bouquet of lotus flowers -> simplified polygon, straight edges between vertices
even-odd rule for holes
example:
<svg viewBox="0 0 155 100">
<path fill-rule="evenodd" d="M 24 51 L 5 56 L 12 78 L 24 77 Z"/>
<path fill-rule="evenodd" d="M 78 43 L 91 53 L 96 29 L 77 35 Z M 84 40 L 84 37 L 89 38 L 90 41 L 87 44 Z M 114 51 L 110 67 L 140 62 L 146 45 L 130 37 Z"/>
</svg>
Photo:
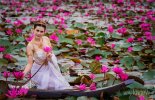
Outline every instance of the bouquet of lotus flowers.
<svg viewBox="0 0 155 100">
<path fill-rule="evenodd" d="M 18 98 L 16 97 L 21 97 L 25 96 L 28 92 L 29 88 L 28 90 L 28 86 L 27 88 L 23 87 L 21 87 L 17 86 L 19 82 L 20 81 L 24 79 L 24 73 L 21 71 L 15 71 L 11 73 L 12 72 L 4 71 L 3 73 L 3 77 L 4 77 L 6 82 L 9 86 L 9 88 L 6 94 L 4 95 L 11 99 Z M 10 77 L 14 77 L 15 78 L 15 82 L 14 83 L 13 81 L 14 85 L 10 85 L 9 82 L 11 81 L 8 81 L 9 77 L 12 78 Z"/>
</svg>

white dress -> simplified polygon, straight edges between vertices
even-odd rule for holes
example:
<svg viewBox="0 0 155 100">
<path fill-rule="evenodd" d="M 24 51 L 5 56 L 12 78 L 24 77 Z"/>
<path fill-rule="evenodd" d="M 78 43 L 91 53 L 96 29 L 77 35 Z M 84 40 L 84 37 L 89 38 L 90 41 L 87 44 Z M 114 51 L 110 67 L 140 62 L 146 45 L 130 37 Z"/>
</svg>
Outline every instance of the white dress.
<svg viewBox="0 0 155 100">
<path fill-rule="evenodd" d="M 35 83 L 37 87 L 37 89 L 46 89 L 55 90 L 70 89 L 72 88 L 68 82 L 62 75 L 61 73 L 58 65 L 56 56 L 54 54 L 50 54 L 53 56 L 51 56 L 51 60 L 49 61 L 48 62 L 48 63 L 43 65 L 41 69 L 36 73 L 36 75 L 33 76 L 35 77 L 32 77 L 31 81 Z M 34 61 L 31 71 L 32 76 L 34 74 L 35 74 L 35 72 L 39 69 L 41 65 L 44 61 L 46 58 L 46 54 L 41 48 L 40 50 L 34 53 Z"/>
</svg>

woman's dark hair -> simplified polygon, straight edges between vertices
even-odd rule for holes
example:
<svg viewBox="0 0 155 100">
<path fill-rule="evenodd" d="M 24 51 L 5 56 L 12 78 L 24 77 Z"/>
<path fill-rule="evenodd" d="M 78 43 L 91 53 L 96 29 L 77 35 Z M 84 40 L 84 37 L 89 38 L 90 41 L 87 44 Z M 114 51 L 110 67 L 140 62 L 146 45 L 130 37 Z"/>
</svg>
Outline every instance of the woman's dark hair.
<svg viewBox="0 0 155 100">
<path fill-rule="evenodd" d="M 46 25 L 40 24 L 34 24 L 34 29 L 38 26 L 43 27 L 46 31 Z"/>
<path fill-rule="evenodd" d="M 42 21 L 36 21 L 38 22 L 34 23 L 34 29 L 38 26 L 43 27 L 46 31 L 46 22 Z"/>
</svg>

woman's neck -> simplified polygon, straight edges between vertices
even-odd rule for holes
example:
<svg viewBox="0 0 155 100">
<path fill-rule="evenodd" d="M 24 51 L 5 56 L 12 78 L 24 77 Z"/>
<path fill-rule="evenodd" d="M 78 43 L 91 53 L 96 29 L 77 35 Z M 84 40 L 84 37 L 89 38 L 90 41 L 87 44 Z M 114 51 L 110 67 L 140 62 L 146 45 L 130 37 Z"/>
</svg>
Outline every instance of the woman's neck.
<svg viewBox="0 0 155 100">
<path fill-rule="evenodd" d="M 34 40 L 34 41 L 38 42 L 42 41 L 42 37 L 38 38 L 39 37 L 35 37 Z"/>
</svg>

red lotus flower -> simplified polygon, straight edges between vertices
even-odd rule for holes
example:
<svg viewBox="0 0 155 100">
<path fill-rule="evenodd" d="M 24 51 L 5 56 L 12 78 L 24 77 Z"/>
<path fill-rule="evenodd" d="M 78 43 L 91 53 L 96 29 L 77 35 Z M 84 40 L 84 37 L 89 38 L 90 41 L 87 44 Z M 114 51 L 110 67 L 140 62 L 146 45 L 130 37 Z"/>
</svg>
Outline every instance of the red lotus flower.
<svg viewBox="0 0 155 100">
<path fill-rule="evenodd" d="M 114 49 L 116 45 L 112 43 L 110 47 L 113 49 Z"/>
<path fill-rule="evenodd" d="M 141 42 L 143 41 L 143 38 L 137 38 L 138 41 Z"/>
<path fill-rule="evenodd" d="M 134 38 L 128 38 L 126 41 L 130 43 L 134 41 Z"/>
<path fill-rule="evenodd" d="M 21 32 L 22 34 L 22 29 L 16 29 L 16 31 L 15 29 L 16 33 L 20 34 Z"/>
<path fill-rule="evenodd" d="M 86 90 L 86 85 L 81 83 L 80 85 L 75 85 L 75 87 L 76 87 L 80 90 Z"/>
<path fill-rule="evenodd" d="M 26 37 L 26 41 L 29 42 L 34 38 L 34 34 L 32 33 L 27 39 Z"/>
<path fill-rule="evenodd" d="M 18 80 L 22 80 L 24 77 L 24 73 L 21 71 L 15 71 L 17 72 L 13 72 L 14 77 Z"/>
<path fill-rule="evenodd" d="M 5 58 L 9 60 L 13 59 L 11 58 L 13 57 L 9 54 L 5 54 L 4 57 Z"/>
<path fill-rule="evenodd" d="M 124 73 L 120 73 L 122 74 L 119 74 L 119 78 L 120 77 L 122 81 L 124 81 L 128 79 L 128 74 Z"/>
<path fill-rule="evenodd" d="M 131 52 L 133 51 L 133 47 L 128 47 L 128 50 L 126 51 Z"/>
<path fill-rule="evenodd" d="M 14 87 L 15 88 L 10 88 L 12 89 L 8 90 L 7 94 L 5 94 L 7 97 L 12 99 L 17 98 L 18 94 L 18 89 Z"/>
<path fill-rule="evenodd" d="M 117 31 L 123 35 L 124 34 L 128 31 L 127 30 L 126 28 L 119 28 Z"/>
<path fill-rule="evenodd" d="M 95 74 L 91 73 L 89 76 L 92 80 L 95 79 L 96 75 L 95 77 Z"/>
<path fill-rule="evenodd" d="M 96 84 L 94 83 L 92 83 L 89 88 L 91 90 L 96 90 Z"/>
<path fill-rule="evenodd" d="M 113 33 L 114 30 L 112 26 L 110 25 L 108 28 L 109 33 Z"/>
<path fill-rule="evenodd" d="M 43 48 L 44 51 L 48 53 L 52 51 L 52 48 L 48 46 L 47 46 Z"/>
<path fill-rule="evenodd" d="M 74 41 L 78 44 L 76 45 L 82 45 L 82 40 L 78 39 Z"/>
<path fill-rule="evenodd" d="M 123 73 L 123 69 L 120 67 L 116 66 L 112 69 L 113 71 L 113 72 L 117 73 L 115 74 L 119 74 Z"/>
<path fill-rule="evenodd" d="M 4 46 L 0 46 L 0 52 L 1 52 L 5 51 L 5 47 Z"/>
<path fill-rule="evenodd" d="M 7 35 L 12 35 L 13 33 L 11 29 L 8 29 L 6 32 Z"/>
<path fill-rule="evenodd" d="M 18 96 L 23 96 L 27 94 L 29 89 L 27 88 L 20 88 L 18 91 Z"/>
<path fill-rule="evenodd" d="M 10 72 L 5 71 L 4 73 L 3 71 L 3 75 L 6 79 L 7 78 L 10 76 Z"/>
<path fill-rule="evenodd" d="M 96 55 L 95 60 L 100 61 L 102 58 L 102 56 L 97 56 Z"/>
<path fill-rule="evenodd" d="M 53 33 L 52 36 L 51 34 L 49 38 L 54 41 L 58 42 L 59 40 L 58 36 L 55 34 L 57 33 Z"/>
<path fill-rule="evenodd" d="M 143 95 L 139 95 L 141 96 L 138 96 L 138 100 L 145 100 L 145 97 Z"/>
<path fill-rule="evenodd" d="M 106 65 L 102 65 L 101 70 L 102 73 L 105 73 L 109 71 L 109 69 Z"/>
</svg>

